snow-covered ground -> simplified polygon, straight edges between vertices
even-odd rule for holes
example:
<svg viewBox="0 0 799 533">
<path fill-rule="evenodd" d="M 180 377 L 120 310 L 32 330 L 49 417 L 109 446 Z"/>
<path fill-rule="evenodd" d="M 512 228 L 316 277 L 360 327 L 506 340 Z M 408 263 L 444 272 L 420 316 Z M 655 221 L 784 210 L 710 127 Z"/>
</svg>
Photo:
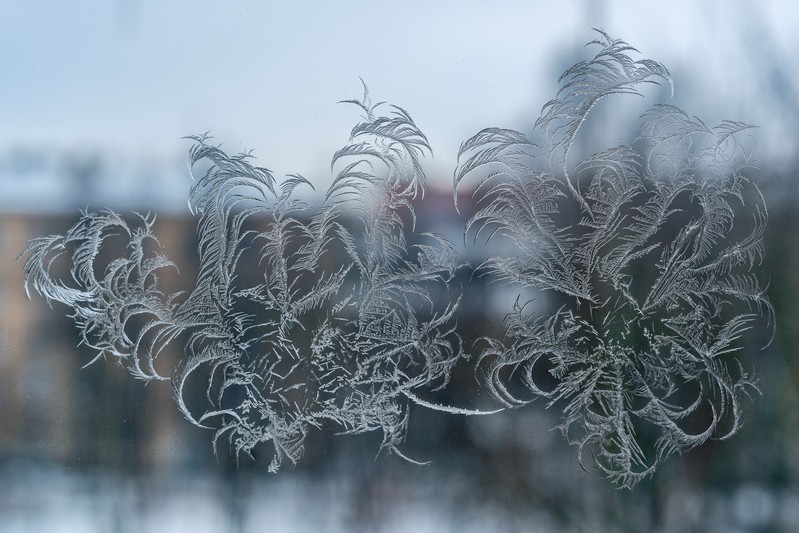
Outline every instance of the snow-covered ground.
<svg viewBox="0 0 799 533">
<path fill-rule="evenodd" d="M 665 532 L 699 531 L 710 532 L 799 531 L 799 486 L 771 489 L 751 484 L 713 492 L 677 491 L 665 499 L 664 520 L 652 521 L 645 506 L 621 515 L 598 507 L 579 518 L 558 517 L 542 507 L 513 510 L 489 503 L 477 504 L 471 498 L 463 499 L 463 481 L 439 479 L 425 473 L 428 483 L 411 485 L 408 477 L 382 481 L 378 490 L 365 492 L 350 480 L 291 473 L 222 479 L 199 473 L 126 476 L 111 472 L 77 471 L 60 467 L 6 466 L 0 470 L 2 493 L 0 500 L 0 533 L 77 533 L 138 532 L 243 533 L 269 531 L 307 532 L 371 531 L 394 532 L 451 532 L 520 531 L 530 532 L 581 531 L 637 531 L 648 524 L 652 531 Z"/>
</svg>

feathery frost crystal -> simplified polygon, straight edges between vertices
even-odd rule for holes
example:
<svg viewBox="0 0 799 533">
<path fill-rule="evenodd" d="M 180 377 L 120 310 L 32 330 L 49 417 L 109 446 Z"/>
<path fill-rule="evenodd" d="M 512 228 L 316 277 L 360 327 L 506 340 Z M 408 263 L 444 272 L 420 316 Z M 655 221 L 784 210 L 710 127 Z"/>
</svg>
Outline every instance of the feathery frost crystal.
<svg viewBox="0 0 799 533">
<path fill-rule="evenodd" d="M 278 183 L 268 169 L 255 166 L 248 154 L 228 155 L 204 136 L 192 136 L 191 165 L 206 169 L 190 190 L 190 209 L 197 218 L 199 273 L 190 293 L 165 294 L 159 287 L 159 274 L 176 266 L 161 253 L 150 214 L 127 221 L 113 212 L 86 213 L 66 234 L 33 239 L 25 250 L 24 283 L 48 300 L 70 305 L 82 339 L 102 359 L 111 358 L 142 380 L 171 380 L 178 407 L 191 423 L 214 430 L 213 446 L 226 440 L 237 453 L 249 453 L 260 443 L 272 444 L 272 469 L 301 460 L 307 433 L 317 427 L 348 433 L 382 432 L 382 450 L 396 453 L 406 434 L 410 404 L 461 414 L 488 414 L 425 402 L 416 393 L 446 386 L 454 365 L 465 358 L 456 322 L 460 295 L 452 281 L 461 263 L 452 245 L 435 235 L 416 232 L 413 202 L 426 186 L 421 159 L 431 148 L 405 109 L 372 104 L 365 86 L 363 99 L 346 101 L 361 107 L 365 119 L 352 130 L 349 144 L 334 154 L 330 169 L 337 171 L 321 207 L 311 208 L 294 196 L 295 187 L 311 187 L 303 176 L 293 175 Z M 773 311 L 753 270 L 762 260 L 766 209 L 757 187 L 744 175 L 751 158 L 744 124 L 729 121 L 712 128 L 671 105 L 656 105 L 644 114 L 638 137 L 632 144 L 609 148 L 575 165 L 568 161 L 575 139 L 595 104 L 608 95 L 640 94 L 641 85 L 670 81 L 668 70 L 655 61 L 631 59 L 631 47 L 600 32 L 598 55 L 565 71 L 556 97 L 545 105 L 532 139 L 519 132 L 495 128 L 483 130 L 462 145 L 454 181 L 455 198 L 463 180 L 476 181 L 475 210 L 465 234 L 512 243 L 515 254 L 491 257 L 480 269 L 499 283 L 509 282 L 551 293 L 558 306 L 548 315 L 530 314 L 519 299 L 505 319 L 505 337 L 481 339 L 473 362 L 487 389 L 505 406 L 519 406 L 539 396 L 563 410 L 562 431 L 582 457 L 590 450 L 600 470 L 622 487 L 632 487 L 668 455 L 735 433 L 741 424 L 741 400 L 755 390 L 754 380 L 735 357 L 743 332 Z M 157 358 L 169 344 L 180 344 L 183 356 L 168 378 L 157 370 Z M 126 239 L 125 254 L 104 263 L 107 241 Z M 188 393 L 201 383 L 205 398 Z M 68 274 L 55 266 L 68 261 Z"/>
<path fill-rule="evenodd" d="M 599 468 L 621 486 L 632 487 L 669 454 L 697 446 L 710 438 L 727 438 L 740 428 L 742 399 L 756 389 L 753 379 L 734 356 L 742 333 L 764 314 L 771 320 L 772 309 L 752 269 L 763 261 L 766 209 L 758 189 L 743 173 L 750 164 L 750 149 L 740 135 L 752 126 L 728 121 L 712 128 L 671 105 L 657 105 L 645 113 L 637 141 L 598 152 L 573 167 L 567 161 L 576 135 L 598 100 L 611 95 L 640 95 L 640 85 L 670 80 L 667 68 L 652 60 L 633 61 L 631 47 L 600 32 L 598 55 L 565 71 L 556 98 L 545 104 L 532 141 L 519 131 L 484 129 L 462 145 L 454 185 L 473 175 L 481 176 L 475 194 L 478 209 L 466 229 L 513 242 L 518 255 L 490 258 L 483 266 L 493 277 L 551 293 L 561 306 L 548 317 L 525 313 L 525 305 L 518 302 L 505 320 L 505 339 L 485 338 L 478 365 L 493 396 L 509 406 L 528 402 L 508 389 L 508 381 L 517 375 L 531 393 L 563 408 L 562 431 L 582 457 L 589 448 Z M 645 453 L 640 434 L 654 441 L 652 453 Z"/>
<path fill-rule="evenodd" d="M 400 454 L 398 447 L 407 432 L 408 402 L 464 414 L 471 412 L 428 403 L 416 397 L 418 389 L 443 387 L 462 353 L 454 319 L 459 297 L 448 286 L 460 262 L 451 245 L 432 234 L 414 235 L 419 243 L 409 246 L 406 233 L 413 232 L 413 199 L 423 192 L 425 179 L 419 159 L 430 147 L 406 111 L 393 106 L 388 116 L 377 115 L 366 90 L 362 101 L 354 101 L 366 112 L 366 119 L 352 130 L 351 143 L 335 154 L 331 166 L 340 168 L 321 208 L 314 212 L 294 197 L 294 188 L 311 184 L 301 176 L 290 176 L 278 185 L 269 170 L 251 165 L 248 154 L 229 156 L 202 136 L 192 137 L 191 164 L 208 167 L 190 190 L 190 208 L 197 217 L 199 274 L 191 293 L 166 295 L 159 291 L 157 270 L 174 265 L 159 252 L 147 252 L 146 240 L 158 244 L 151 232 L 153 217 L 141 217 L 141 228 L 133 229 L 115 213 L 87 214 L 65 235 L 34 239 L 26 250 L 25 281 L 46 298 L 72 306 L 84 342 L 98 351 L 97 359 L 112 355 L 138 379 L 166 379 L 155 371 L 154 361 L 167 343 L 184 341 L 184 356 L 171 375 L 175 399 L 189 422 L 215 430 L 214 444 L 225 437 L 236 451 L 248 453 L 261 442 L 274 445 L 273 471 L 286 461 L 294 465 L 301 457 L 308 430 L 328 424 L 344 434 L 381 430 L 384 450 Z M 95 275 L 104 240 L 115 232 L 129 236 L 128 256 L 108 263 L 100 280 Z M 193 378 L 206 384 L 207 395 L 202 405 L 192 405 L 185 391 Z M 54 261 L 66 253 L 71 257 L 70 282 L 50 271 Z M 440 292 L 449 296 L 444 300 L 432 297 Z"/>
</svg>

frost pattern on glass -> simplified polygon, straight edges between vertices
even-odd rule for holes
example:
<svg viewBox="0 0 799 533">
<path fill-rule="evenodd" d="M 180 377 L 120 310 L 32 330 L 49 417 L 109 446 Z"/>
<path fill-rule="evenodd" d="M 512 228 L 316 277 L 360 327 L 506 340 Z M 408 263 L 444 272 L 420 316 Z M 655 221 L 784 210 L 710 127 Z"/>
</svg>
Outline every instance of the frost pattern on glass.
<svg viewBox="0 0 799 533">
<path fill-rule="evenodd" d="M 24 253 L 29 255 L 24 268 L 25 289 L 32 287 L 49 301 L 57 301 L 74 308 L 73 317 L 80 331 L 81 341 L 98 353 L 88 364 L 104 358 L 113 357 L 135 377 L 147 380 L 164 380 L 169 379 L 158 374 L 154 366 L 155 358 L 172 338 L 174 329 L 174 296 L 167 297 L 158 290 L 158 271 L 167 268 L 174 268 L 174 264 L 158 251 L 158 241 L 151 231 L 155 217 L 138 215 L 134 226 L 111 210 L 98 213 L 84 213 L 80 220 L 65 234 L 37 238 L 30 241 Z M 127 240 L 126 253 L 98 269 L 95 260 L 107 240 L 120 236 Z M 68 280 L 51 275 L 52 266 L 64 260 L 70 265 Z"/>
<path fill-rule="evenodd" d="M 353 129 L 350 143 L 334 155 L 331 167 L 338 170 L 321 209 L 314 211 L 294 197 L 294 188 L 311 185 L 303 176 L 289 176 L 278 185 L 270 171 L 253 165 L 248 154 L 228 155 L 203 136 L 192 137 L 191 166 L 205 165 L 207 170 L 190 191 L 190 209 L 197 217 L 199 273 L 191 293 L 164 295 L 158 289 L 157 269 L 174 266 L 159 252 L 147 251 L 145 240 L 158 245 L 151 231 L 154 217 L 141 217 L 141 228 L 133 229 L 115 213 L 87 214 L 64 235 L 39 238 L 29 243 L 24 273 L 26 283 L 50 301 L 59 301 L 73 307 L 82 339 L 102 357 L 113 356 L 138 379 L 160 379 L 153 362 L 167 343 L 183 338 L 185 355 L 171 374 L 177 406 L 191 423 L 215 430 L 214 446 L 225 438 L 237 452 L 249 453 L 259 443 L 272 443 L 275 454 L 271 469 L 300 460 L 307 431 L 327 425 L 342 433 L 383 432 L 383 450 L 396 453 L 407 431 L 409 401 L 430 408 L 471 415 L 470 411 L 433 404 L 416 397 L 419 390 L 446 386 L 453 366 L 463 356 L 454 317 L 460 297 L 449 286 L 460 260 L 451 245 L 435 235 L 414 233 L 412 200 L 424 190 L 425 177 L 419 160 L 429 149 L 427 140 L 404 109 L 392 106 L 388 115 L 378 115 L 366 90 L 363 100 L 353 101 L 365 111 L 365 120 Z M 99 266 L 97 258 L 107 236 L 116 232 L 129 236 L 127 256 Z M 186 395 L 187 384 L 195 378 L 207 384 L 205 402 L 194 406 Z M 50 271 L 54 261 L 68 253 L 71 279 L 63 280 Z"/>
<path fill-rule="evenodd" d="M 633 61 L 631 47 L 600 32 L 598 55 L 565 71 L 556 98 L 545 104 L 532 140 L 520 132 L 495 128 L 483 130 L 462 145 L 453 186 L 475 175 L 477 212 L 467 224 L 467 235 L 512 241 L 517 255 L 491 258 L 482 267 L 496 278 L 550 293 L 560 307 L 553 315 L 541 316 L 525 311 L 526 303 L 518 301 L 505 319 L 505 339 L 483 338 L 478 368 L 492 394 L 509 407 L 541 397 L 563 409 L 561 430 L 583 458 L 589 452 L 602 472 L 622 487 L 633 487 L 667 456 L 699 445 L 711 438 L 728 438 L 740 428 L 743 398 L 757 390 L 753 379 L 735 357 L 741 335 L 761 316 L 773 316 L 763 288 L 751 271 L 763 260 L 766 209 L 758 189 L 743 173 L 750 164 L 750 149 L 741 134 L 752 126 L 727 120 L 714 128 L 670 105 L 656 105 L 644 114 L 638 139 L 631 145 L 620 145 L 595 154 L 573 166 L 567 162 L 576 135 L 596 102 L 609 95 L 638 94 L 641 84 L 671 81 L 665 67 L 651 60 Z M 527 388 L 526 396 L 510 386 L 519 379 Z"/>
<path fill-rule="evenodd" d="M 278 182 L 268 169 L 256 166 L 249 154 L 228 155 L 205 135 L 191 137 L 190 164 L 197 173 L 188 202 L 197 223 L 199 270 L 192 291 L 169 295 L 159 288 L 159 275 L 177 267 L 160 251 L 151 214 L 127 220 L 112 212 L 85 213 L 65 234 L 33 239 L 23 253 L 25 288 L 71 307 L 82 339 L 102 359 L 114 359 L 139 380 L 170 380 L 178 407 L 191 423 L 214 431 L 213 444 L 228 443 L 238 456 L 266 443 L 274 450 L 270 471 L 301 460 L 308 431 L 319 428 L 354 434 L 380 431 L 383 451 L 400 455 L 411 404 L 457 414 L 489 414 L 426 402 L 423 393 L 447 386 L 453 366 L 466 359 L 455 319 L 461 296 L 453 281 L 462 264 L 452 245 L 436 235 L 416 231 L 413 202 L 425 189 L 421 159 L 431 148 L 405 109 L 372 103 L 365 86 L 362 100 L 348 100 L 365 114 L 330 164 L 335 175 L 320 207 L 308 207 L 294 192 L 312 184 L 296 174 Z M 516 407 L 540 397 L 563 411 L 561 429 L 582 460 L 589 452 L 602 472 L 621 487 L 633 487 L 669 455 L 736 432 L 741 424 L 743 398 L 757 390 L 752 376 L 736 359 L 743 333 L 762 317 L 772 321 L 772 309 L 753 270 L 763 259 L 766 209 L 758 188 L 745 176 L 752 159 L 746 124 L 726 121 L 714 128 L 670 105 L 656 105 L 644 114 L 636 141 L 601 151 L 576 164 L 569 161 L 575 139 L 597 102 L 610 95 L 640 95 L 640 86 L 671 81 L 667 69 L 656 61 L 631 59 L 632 47 L 599 31 L 599 54 L 565 71 L 556 97 L 545 105 L 532 138 L 512 130 L 493 128 L 481 131 L 461 145 L 454 181 L 455 204 L 463 179 L 475 183 L 475 211 L 465 231 L 476 240 L 509 242 L 516 253 L 491 256 L 479 269 L 499 282 L 510 282 L 549 293 L 556 310 L 546 315 L 531 313 L 520 297 L 505 319 L 505 338 L 481 338 L 471 363 L 485 386 L 505 406 Z M 181 346 L 182 357 L 174 369 L 159 374 L 157 359 L 169 345 Z"/>
</svg>

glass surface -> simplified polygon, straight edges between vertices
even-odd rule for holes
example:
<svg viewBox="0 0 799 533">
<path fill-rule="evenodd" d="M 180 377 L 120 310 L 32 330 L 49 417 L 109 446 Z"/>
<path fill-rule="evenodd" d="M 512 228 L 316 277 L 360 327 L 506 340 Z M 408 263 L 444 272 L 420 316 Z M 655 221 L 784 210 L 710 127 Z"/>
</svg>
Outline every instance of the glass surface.
<svg viewBox="0 0 799 533">
<path fill-rule="evenodd" d="M 799 463 L 796 452 L 799 363 L 795 349 L 797 280 L 796 138 L 796 7 L 790 2 L 645 5 L 629 2 L 581 2 L 561 6 L 524 2 L 405 3 L 401 5 L 245 2 L 234 7 L 168 6 L 121 0 L 103 5 L 13 6 L 0 17 L 0 39 L 5 73 L 0 88 L 0 270 L 0 531 L 642 531 L 793 531 L 799 528 Z M 499 281 L 479 268 L 490 257 L 525 255 L 515 243 L 464 229 L 482 205 L 471 195 L 481 180 L 473 175 L 458 181 L 458 211 L 452 191 L 460 144 L 488 126 L 514 129 L 529 137 L 563 70 L 600 50 L 583 44 L 600 36 L 592 28 L 601 28 L 669 69 L 672 83 L 639 87 L 643 95 L 603 98 L 581 128 L 567 159 L 574 165 L 598 150 L 638 141 L 642 114 L 653 104 L 675 105 L 712 126 L 728 119 L 758 126 L 738 134 L 753 163 L 745 171 L 761 191 L 769 215 L 763 238 L 768 251 L 747 270 L 764 285 L 776 319 L 773 333 L 763 319 L 735 340 L 742 373 L 753 373 L 759 391 L 741 397 L 742 426 L 735 434 L 665 458 L 656 471 L 627 490 L 602 475 L 590 450 L 581 455 L 556 428 L 564 420 L 564 402 L 548 407 L 547 398 L 485 416 L 455 411 L 492 411 L 503 407 L 486 385 L 485 338 L 503 339 L 516 301 L 527 302 L 526 314 L 551 317 L 570 302 L 561 293 Z M 173 371 L 186 359 L 186 333 L 159 353 L 152 370 L 171 380 L 135 380 L 125 360 L 101 357 L 82 341 L 70 307 L 24 292 L 22 252 L 31 238 L 65 233 L 87 212 L 114 209 L 134 228 L 151 218 L 160 249 L 179 267 L 158 269 L 158 287 L 166 294 L 193 291 L 200 271 L 197 203 L 186 202 L 208 165 L 207 159 L 191 169 L 189 151 L 199 143 L 183 137 L 209 131 L 229 156 L 253 148 L 253 163 L 269 168 L 279 184 L 290 174 L 302 174 L 314 188 L 298 184 L 293 196 L 317 209 L 345 160 L 330 169 L 330 157 L 345 144 L 365 110 L 335 102 L 363 99 L 364 82 L 372 99 L 406 109 L 434 151 L 420 159 L 427 177 L 425 194 L 408 195 L 399 223 L 410 244 L 428 244 L 436 261 L 443 247 L 421 234 L 432 231 L 451 243 L 461 266 L 425 286 L 435 304 L 427 307 L 410 288 L 403 293 L 423 324 L 458 300 L 453 318 L 462 351 L 444 388 L 421 386 L 397 403 L 409 416 L 396 450 L 386 446 L 385 427 L 346 435 L 346 425 L 329 417 L 305 427 L 303 452 L 270 473 L 276 450 L 270 441 L 243 448 L 229 431 L 212 440 L 220 419 L 204 418 L 210 430 L 191 425 L 175 399 Z M 187 416 L 202 417 L 209 372 L 186 382 Z M 739 231 L 728 238 L 741 239 L 757 225 L 759 195 L 748 189 Z M 118 228 L 100 259 L 100 271 L 131 250 Z M 261 274 L 259 263 L 245 255 L 235 283 L 245 284 Z M 369 235 L 356 218 L 357 201 L 342 204 L 342 225 Z M 319 332 L 322 315 L 309 315 L 289 334 L 311 346 L 299 331 Z M 535 396 L 504 369 L 511 393 L 527 401 Z M 658 432 L 644 428 L 637 432 L 651 460 Z M 332 275 L 343 254 L 327 256 L 319 280 Z M 715 412 L 705 402 L 697 408 L 696 432 Z M 579 227 L 578 213 L 559 206 L 559 214 Z M 52 264 L 69 281 L 66 259 Z M 411 380 L 421 366 L 410 364 L 402 370 Z M 715 437 L 735 423 L 727 415 Z M 219 405 L 241 405 L 233 393 Z M 350 280 L 331 293 L 345 295 Z M 695 203 L 680 204 L 688 218 Z M 313 208 L 296 219 L 308 224 Z M 740 313 L 763 311 L 756 303 Z M 281 381 L 286 388 L 308 381 Z"/>
</svg>

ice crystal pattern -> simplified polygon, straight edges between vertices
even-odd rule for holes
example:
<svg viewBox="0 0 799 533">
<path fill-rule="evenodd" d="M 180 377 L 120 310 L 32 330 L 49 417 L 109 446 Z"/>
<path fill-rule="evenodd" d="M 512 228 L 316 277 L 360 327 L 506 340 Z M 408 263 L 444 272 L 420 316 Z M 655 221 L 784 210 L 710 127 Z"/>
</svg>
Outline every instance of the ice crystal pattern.
<svg viewBox="0 0 799 533">
<path fill-rule="evenodd" d="M 744 123 L 726 121 L 713 128 L 671 105 L 656 105 L 645 112 L 637 140 L 593 154 L 574 166 L 568 160 L 578 132 L 599 100 L 614 95 L 640 95 L 643 84 L 670 82 L 668 70 L 656 61 L 631 59 L 634 48 L 599 31 L 597 55 L 570 68 L 561 76 L 556 97 L 544 105 L 532 138 L 516 131 L 494 128 L 481 131 L 462 145 L 454 181 L 455 190 L 464 179 L 477 180 L 475 199 L 478 209 L 467 225 L 467 234 L 510 241 L 518 254 L 492 257 L 482 266 L 490 275 L 548 293 L 560 308 L 546 317 L 530 313 L 519 299 L 506 318 L 505 339 L 483 339 L 478 367 L 493 395 L 508 406 L 523 404 L 538 396 L 563 409 L 562 432 L 578 449 L 580 459 L 589 452 L 600 470 L 622 487 L 634 486 L 668 455 L 698 446 L 709 439 L 730 437 L 741 427 L 742 400 L 756 389 L 753 378 L 735 358 L 742 334 L 760 317 L 771 319 L 772 309 L 752 269 L 763 260 L 766 209 L 758 189 L 744 174 L 752 161 Z M 520 381 L 526 386 L 527 394 L 512 386 Z"/>
<path fill-rule="evenodd" d="M 199 270 L 191 292 L 168 294 L 160 289 L 163 272 L 177 267 L 161 252 L 151 215 L 124 218 L 110 211 L 86 212 L 65 234 L 32 239 L 25 251 L 24 286 L 71 308 L 82 340 L 101 359 L 113 359 L 138 379 L 171 381 L 177 406 L 192 424 L 214 430 L 213 446 L 226 441 L 238 455 L 266 443 L 274 453 L 270 470 L 300 461 L 308 431 L 321 428 L 347 433 L 381 432 L 383 452 L 401 454 L 411 404 L 458 414 L 486 414 L 425 402 L 418 393 L 446 386 L 454 365 L 465 358 L 456 321 L 460 295 L 452 280 L 462 264 L 452 245 L 435 235 L 416 232 L 413 202 L 426 187 L 421 158 L 430 151 L 428 140 L 403 108 L 372 103 L 365 85 L 363 99 L 346 101 L 359 107 L 364 117 L 330 163 L 334 176 L 321 207 L 311 207 L 299 200 L 294 189 L 312 185 L 299 174 L 277 181 L 268 169 L 256 166 L 249 154 L 228 155 L 205 135 L 191 137 L 190 167 L 199 173 L 190 192 L 189 207 L 197 219 Z M 713 128 L 669 105 L 654 106 L 645 116 L 636 142 L 611 148 L 572 166 L 568 159 L 577 134 L 597 101 L 609 95 L 639 93 L 640 85 L 670 80 L 667 69 L 654 61 L 630 59 L 631 47 L 600 32 L 598 55 L 564 72 L 556 98 L 545 105 L 532 140 L 517 131 L 487 128 L 462 144 L 454 182 L 455 200 L 462 180 L 476 181 L 476 210 L 465 233 L 510 242 L 518 253 L 492 257 L 480 268 L 500 282 L 513 282 L 553 294 L 560 308 L 547 316 L 529 314 L 520 300 L 505 319 L 506 337 L 481 339 L 473 365 L 491 393 L 506 406 L 519 406 L 538 396 L 564 408 L 562 430 L 582 456 L 590 449 L 600 469 L 622 487 L 632 487 L 669 454 L 734 434 L 741 424 L 741 401 L 756 385 L 735 356 L 743 332 L 772 310 L 752 270 L 762 259 L 766 210 L 756 186 L 745 177 L 751 150 L 740 138 L 749 125 L 727 121 Z M 181 345 L 182 358 L 167 376 L 159 373 L 157 359 L 169 345 Z M 206 392 L 201 400 L 189 392 L 200 385 Z M 125 252 L 108 261 L 108 249 Z M 648 450 L 642 436 L 655 436 Z"/>
<path fill-rule="evenodd" d="M 167 379 L 156 372 L 155 360 L 168 344 L 182 340 L 185 354 L 170 377 L 178 407 L 192 424 L 215 429 L 214 445 L 226 438 L 237 452 L 249 453 L 259 443 L 271 443 L 275 454 L 271 469 L 300 460 L 307 431 L 327 425 L 342 433 L 383 432 L 383 450 L 396 453 L 406 433 L 409 401 L 431 408 L 467 413 L 426 402 L 416 395 L 419 390 L 444 386 L 462 353 L 453 318 L 459 301 L 449 284 L 460 262 L 451 245 L 434 235 L 414 233 L 412 199 L 423 192 L 425 179 L 420 160 L 430 147 L 406 111 L 394 106 L 387 115 L 378 115 L 366 91 L 363 100 L 353 101 L 363 109 L 366 119 L 353 129 L 350 143 L 335 154 L 330 168 L 339 169 L 320 209 L 313 210 L 294 197 L 295 188 L 311 184 L 296 174 L 277 184 L 270 171 L 253 165 L 248 154 L 229 156 L 205 136 L 192 136 L 191 165 L 208 167 L 190 190 L 190 208 L 197 217 L 199 271 L 195 287 L 189 294 L 162 294 L 158 287 L 158 270 L 175 266 L 159 251 L 151 217 L 141 217 L 135 228 L 114 213 L 86 213 L 66 234 L 31 240 L 24 270 L 25 282 L 48 300 L 71 305 L 83 342 L 97 351 L 97 358 L 114 358 L 137 378 L 148 380 Z M 127 236 L 127 254 L 104 266 L 97 263 L 106 238 Z M 192 405 L 186 389 L 194 378 L 207 384 L 207 396 L 201 405 Z M 63 255 L 69 255 L 69 279 L 60 279 L 50 268 Z"/>
</svg>

